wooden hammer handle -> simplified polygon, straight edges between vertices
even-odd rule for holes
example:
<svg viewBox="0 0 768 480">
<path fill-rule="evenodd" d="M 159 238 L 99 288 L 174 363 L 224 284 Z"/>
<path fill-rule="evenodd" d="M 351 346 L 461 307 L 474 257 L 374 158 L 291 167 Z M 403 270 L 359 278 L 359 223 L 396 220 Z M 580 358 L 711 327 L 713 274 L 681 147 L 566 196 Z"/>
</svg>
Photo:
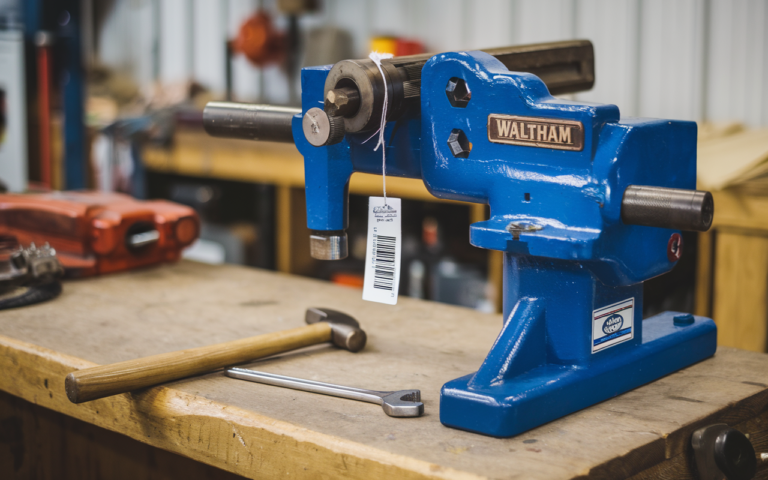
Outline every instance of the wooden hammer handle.
<svg viewBox="0 0 768 480">
<path fill-rule="evenodd" d="M 155 385 L 171 381 L 264 357 L 332 340 L 332 329 L 328 322 L 320 322 L 311 325 L 208 346 L 167 353 L 106 365 L 89 368 L 70 373 L 65 380 L 66 393 L 71 402 L 80 403 Z"/>
</svg>

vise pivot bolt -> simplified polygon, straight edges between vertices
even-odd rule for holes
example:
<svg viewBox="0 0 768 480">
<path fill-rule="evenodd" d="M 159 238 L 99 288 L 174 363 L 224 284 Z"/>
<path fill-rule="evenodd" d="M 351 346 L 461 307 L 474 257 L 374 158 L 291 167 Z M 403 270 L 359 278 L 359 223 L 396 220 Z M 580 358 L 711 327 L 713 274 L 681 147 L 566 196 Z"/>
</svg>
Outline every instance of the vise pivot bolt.
<svg viewBox="0 0 768 480">
<path fill-rule="evenodd" d="M 308 110 L 304 116 L 302 122 L 302 126 L 304 134 L 309 143 L 316 147 L 337 144 L 343 140 L 345 133 L 343 116 L 330 116 L 322 109 L 315 107 Z"/>
</svg>

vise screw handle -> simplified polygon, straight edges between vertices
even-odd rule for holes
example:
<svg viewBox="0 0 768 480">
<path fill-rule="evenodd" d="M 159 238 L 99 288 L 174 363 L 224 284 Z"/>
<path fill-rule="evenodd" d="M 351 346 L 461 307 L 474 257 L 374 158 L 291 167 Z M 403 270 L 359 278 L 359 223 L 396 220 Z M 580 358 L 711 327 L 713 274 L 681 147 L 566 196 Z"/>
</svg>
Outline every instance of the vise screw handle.
<svg viewBox="0 0 768 480">
<path fill-rule="evenodd" d="M 714 211 L 714 201 L 711 193 L 706 191 L 631 185 L 624 192 L 621 207 L 621 220 L 626 224 L 640 225 L 689 231 L 707 231 L 712 223 Z"/>
<path fill-rule="evenodd" d="M 216 137 L 294 143 L 291 125 L 292 117 L 302 112 L 300 108 L 227 102 L 209 102 L 206 106 L 203 113 L 203 122 L 205 130 L 209 135 Z"/>
</svg>

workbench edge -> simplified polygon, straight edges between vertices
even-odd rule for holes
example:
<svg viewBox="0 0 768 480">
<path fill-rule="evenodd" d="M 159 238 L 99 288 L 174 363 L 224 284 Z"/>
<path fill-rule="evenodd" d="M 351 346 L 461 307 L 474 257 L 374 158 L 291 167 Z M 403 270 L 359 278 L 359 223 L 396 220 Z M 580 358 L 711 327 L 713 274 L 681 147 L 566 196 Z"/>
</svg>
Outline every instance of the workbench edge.
<svg viewBox="0 0 768 480">
<path fill-rule="evenodd" d="M 67 399 L 64 387 L 65 376 L 72 371 L 93 366 L 94 363 L 18 340 L 0 335 L 0 389 L 24 400 L 100 427 L 128 436 L 143 443 L 187 457 L 248 478 L 267 478 L 289 474 L 292 478 L 303 479 L 317 478 L 321 474 L 344 478 L 387 478 L 416 479 L 431 478 L 465 480 L 484 478 L 468 473 L 384 451 L 344 439 L 320 433 L 164 386 L 147 389 L 140 392 L 119 395 L 77 405 Z"/>
</svg>

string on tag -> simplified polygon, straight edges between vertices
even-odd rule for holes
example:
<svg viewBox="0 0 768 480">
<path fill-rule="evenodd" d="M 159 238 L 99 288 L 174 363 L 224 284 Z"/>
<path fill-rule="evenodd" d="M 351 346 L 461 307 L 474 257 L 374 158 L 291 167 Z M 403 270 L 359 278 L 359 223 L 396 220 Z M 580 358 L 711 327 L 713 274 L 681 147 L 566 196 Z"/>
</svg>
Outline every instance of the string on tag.
<svg viewBox="0 0 768 480">
<path fill-rule="evenodd" d="M 387 206 L 386 185 L 386 161 L 385 152 L 386 148 L 384 135 L 385 131 L 387 111 L 388 101 L 388 91 L 386 78 L 381 65 L 381 60 L 386 59 L 393 58 L 393 55 L 389 53 L 381 53 L 374 51 L 369 54 L 369 58 L 375 63 L 381 75 L 384 86 L 384 100 L 380 125 L 378 129 L 364 142 L 366 142 L 378 134 L 379 138 L 374 150 L 375 151 L 382 146 L 382 165 L 383 193 L 384 205 Z"/>
</svg>

